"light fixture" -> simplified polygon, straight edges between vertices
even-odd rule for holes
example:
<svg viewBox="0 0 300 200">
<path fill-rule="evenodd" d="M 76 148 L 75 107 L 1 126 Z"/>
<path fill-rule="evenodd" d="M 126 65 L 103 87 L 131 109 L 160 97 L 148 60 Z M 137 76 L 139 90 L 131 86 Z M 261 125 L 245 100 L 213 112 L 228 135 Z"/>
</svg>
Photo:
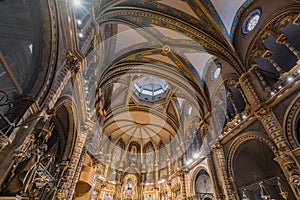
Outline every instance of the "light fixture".
<svg viewBox="0 0 300 200">
<path fill-rule="evenodd" d="M 244 119 L 248 116 L 245 114 L 244 114 L 242 115 L 242 119 Z"/>
<path fill-rule="evenodd" d="M 82 24 L 82 21 L 81 20 L 77 20 L 77 24 L 80 25 Z"/>
<path fill-rule="evenodd" d="M 26 129 L 29 127 L 28 123 L 25 123 L 24 126 L 25 130 Z"/>
<path fill-rule="evenodd" d="M 293 79 L 293 77 L 289 76 L 287 79 L 288 82 L 291 82 Z"/>
<path fill-rule="evenodd" d="M 242 196 L 242 200 L 249 200 L 249 199 L 246 194 L 246 192 L 245 194 L 246 189 L 243 189 Z"/>
<path fill-rule="evenodd" d="M 75 6 L 81 6 L 81 4 L 80 0 L 74 0 L 73 3 Z"/>
<path fill-rule="evenodd" d="M 272 96 L 275 94 L 273 90 L 270 94 Z"/>
<path fill-rule="evenodd" d="M 33 44 L 30 44 L 28 47 L 30 54 L 33 54 Z"/>
<path fill-rule="evenodd" d="M 286 200 L 287 200 L 288 196 L 288 192 L 285 190 L 280 181 L 280 179 L 278 176 L 278 186 L 280 191 L 280 195 Z"/>
<path fill-rule="evenodd" d="M 116 182 L 114 181 L 109 182 L 114 185 L 116 185 Z"/>
<path fill-rule="evenodd" d="M 195 153 L 193 156 L 194 159 L 198 159 L 200 157 L 200 153 Z"/>
<path fill-rule="evenodd" d="M 300 74 L 300 69 L 298 69 L 297 72 L 297 74 Z"/>
<path fill-rule="evenodd" d="M 98 178 L 99 179 L 103 181 L 107 180 L 104 178 L 106 177 L 104 177 L 101 175 L 99 175 Z"/>
<path fill-rule="evenodd" d="M 193 161 L 194 160 L 190 159 L 186 161 L 186 165 L 189 166 Z"/>
<path fill-rule="evenodd" d="M 79 33 L 78 36 L 81 38 L 83 38 L 83 33 Z"/>
<path fill-rule="evenodd" d="M 161 179 L 156 183 L 161 184 L 165 182 L 167 181 L 165 179 Z"/>
<path fill-rule="evenodd" d="M 269 200 L 271 198 L 270 195 L 266 189 L 263 184 L 263 182 L 261 182 L 259 183 L 260 189 L 260 194 L 262 199 L 265 200 Z"/>
<path fill-rule="evenodd" d="M 281 84 L 279 87 L 278 85 L 278 89 L 281 89 L 282 88 Z"/>
</svg>

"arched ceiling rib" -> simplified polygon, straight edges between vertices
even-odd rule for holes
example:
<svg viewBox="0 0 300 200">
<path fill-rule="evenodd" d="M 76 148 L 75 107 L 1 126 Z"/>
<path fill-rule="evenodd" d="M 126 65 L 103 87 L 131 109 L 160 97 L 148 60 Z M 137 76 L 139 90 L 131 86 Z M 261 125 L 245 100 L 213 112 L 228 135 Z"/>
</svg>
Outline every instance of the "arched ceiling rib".
<svg viewBox="0 0 300 200">
<path fill-rule="evenodd" d="M 224 25 L 212 2 L 206 2 L 194 0 L 108 0 L 102 0 L 96 9 L 96 20 L 100 27 L 101 35 L 101 44 L 105 52 L 98 55 L 104 55 L 105 62 L 102 69 L 98 87 L 103 88 L 104 102 L 110 102 L 104 108 L 108 112 L 104 118 L 103 133 L 114 143 L 122 139 L 128 147 L 133 141 L 139 143 L 142 148 L 149 142 L 158 147 L 161 142 L 166 145 L 174 138 L 179 140 L 184 139 L 188 124 L 192 118 L 198 123 L 211 110 L 209 98 L 204 78 L 204 74 L 208 63 L 218 57 L 231 65 L 241 75 L 245 70 L 231 44 L 228 39 L 228 35 Z M 150 76 L 164 80 L 169 86 L 165 96 L 159 99 L 159 103 L 139 98 L 134 92 L 133 83 L 141 76 Z M 186 116 L 183 105 L 192 105 L 194 109 L 192 116 Z M 156 114 L 159 110 L 164 114 Z M 177 142 L 184 144 L 185 140 Z M 148 106 L 148 110 L 144 108 Z"/>
<path fill-rule="evenodd" d="M 225 26 L 228 33 L 230 33 L 231 28 L 236 14 L 237 12 L 244 3 L 247 0 L 225 0 L 227 1 L 221 0 L 212 0 L 211 2 L 217 11 L 219 15 L 224 23 Z"/>
<path fill-rule="evenodd" d="M 120 7 L 115 7 L 109 10 L 103 15 L 98 18 L 98 22 L 101 26 L 101 24 L 116 23 L 116 22 L 123 23 L 135 24 L 139 28 L 147 29 L 147 31 L 154 31 L 146 28 L 148 27 L 157 26 L 179 32 L 190 38 L 201 45 L 204 49 L 210 52 L 215 55 L 226 59 L 226 61 L 234 66 L 239 73 L 242 73 L 244 70 L 239 59 L 237 55 L 230 44 L 219 30 L 218 26 L 214 27 L 209 23 L 208 19 L 203 20 L 203 22 L 199 24 L 194 23 L 188 19 L 190 18 L 185 19 L 181 19 L 180 16 L 173 16 L 167 13 L 164 13 L 164 10 L 155 10 L 151 7 L 147 8 L 143 7 L 142 8 L 123 5 Z M 157 40 L 157 35 L 151 40 L 153 41 Z M 202 23 L 206 23 L 206 25 L 202 27 L 201 26 Z"/>
</svg>

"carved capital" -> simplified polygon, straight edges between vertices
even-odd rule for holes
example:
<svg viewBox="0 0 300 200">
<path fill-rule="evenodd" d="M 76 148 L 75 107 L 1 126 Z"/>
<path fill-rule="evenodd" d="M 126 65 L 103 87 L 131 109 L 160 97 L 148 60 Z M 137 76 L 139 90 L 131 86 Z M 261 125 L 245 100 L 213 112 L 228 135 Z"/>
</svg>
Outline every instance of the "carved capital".
<svg viewBox="0 0 300 200">
<path fill-rule="evenodd" d="M 78 57 L 76 57 L 73 53 L 69 52 L 67 54 L 67 59 L 66 63 L 70 68 L 72 72 L 77 73 L 79 72 L 81 65 L 81 63 Z"/>
<path fill-rule="evenodd" d="M 273 54 L 270 50 L 266 50 L 264 54 L 262 56 L 264 59 L 269 60 L 271 59 Z"/>
<path fill-rule="evenodd" d="M 271 113 L 272 109 L 269 107 L 264 107 L 266 108 L 262 108 L 257 111 L 255 111 L 255 115 L 258 120 L 263 120 Z"/>
<path fill-rule="evenodd" d="M 280 44 L 285 44 L 283 43 L 287 42 L 287 36 L 283 34 L 281 34 L 277 37 L 276 42 Z"/>
<path fill-rule="evenodd" d="M 204 136 L 207 132 L 209 128 L 209 127 L 208 123 L 205 122 L 200 124 L 200 130 L 202 134 L 203 132 Z"/>
<path fill-rule="evenodd" d="M 222 147 L 222 145 L 218 139 L 217 142 L 214 144 L 212 144 L 212 149 L 215 150 L 223 148 Z"/>
</svg>

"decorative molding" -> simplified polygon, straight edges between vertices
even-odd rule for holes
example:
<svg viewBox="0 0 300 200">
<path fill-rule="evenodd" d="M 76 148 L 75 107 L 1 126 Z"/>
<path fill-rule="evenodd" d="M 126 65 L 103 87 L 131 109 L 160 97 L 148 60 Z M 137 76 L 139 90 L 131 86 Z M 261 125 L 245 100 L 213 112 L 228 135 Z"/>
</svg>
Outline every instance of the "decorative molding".
<svg viewBox="0 0 300 200">
<path fill-rule="evenodd" d="M 237 55 L 234 51 L 229 45 L 225 45 L 218 39 L 213 37 L 214 34 L 210 34 L 202 29 L 191 24 L 177 20 L 175 18 L 164 13 L 163 14 L 158 12 L 145 9 L 137 8 L 132 9 L 132 7 L 125 9 L 127 8 L 116 8 L 106 13 L 102 16 L 97 19 L 97 20 L 100 25 L 104 23 L 115 22 L 124 23 L 126 24 L 132 21 L 135 21 L 135 24 L 139 24 L 137 28 L 153 25 L 162 26 L 164 23 L 164 28 L 168 28 L 168 29 L 181 32 L 202 45 L 208 52 L 213 54 L 232 64 L 233 67 L 241 74 L 245 72 L 239 59 Z M 152 20 L 141 20 L 145 18 Z"/>
<path fill-rule="evenodd" d="M 41 81 L 36 81 L 36 85 L 40 85 L 41 82 L 44 83 L 42 89 L 39 93 L 37 100 L 40 104 L 44 103 L 44 102 L 47 97 L 49 91 L 49 87 L 51 87 L 53 78 L 55 74 L 56 67 L 57 63 L 58 41 L 58 31 L 57 16 L 57 12 L 55 4 L 53 1 L 44 0 L 42 5 L 41 16 L 43 26 L 41 32 L 43 35 L 42 40 L 43 40 L 42 44 L 44 44 L 42 49 L 41 56 L 41 61 L 40 65 L 45 67 L 46 75 L 48 77 L 41 77 L 36 79 Z"/>
<path fill-rule="evenodd" d="M 229 170 L 230 177 L 234 177 L 233 168 L 232 169 L 233 164 L 233 160 L 235 153 L 240 146 L 245 142 L 249 140 L 258 140 L 264 143 L 271 149 L 274 154 L 275 157 L 279 155 L 278 150 L 274 143 L 268 138 L 259 133 L 251 132 L 253 133 L 245 133 L 240 136 L 233 141 L 229 148 L 227 159 L 227 163 Z"/>
<path fill-rule="evenodd" d="M 300 144 L 299 143 L 300 141 L 297 141 L 296 136 L 297 133 L 295 132 L 298 131 L 294 129 L 296 129 L 297 121 L 300 111 L 300 99 L 299 94 L 295 102 L 293 102 L 292 106 L 288 109 L 285 115 L 284 128 L 285 132 L 285 136 L 287 140 L 292 147 L 294 149 L 299 148 Z"/>
<path fill-rule="evenodd" d="M 254 61 L 256 57 L 262 55 L 263 51 L 265 48 L 263 44 L 263 42 L 266 38 L 266 37 L 270 32 L 279 33 L 282 28 L 286 26 L 289 20 L 293 21 L 298 16 L 300 12 L 299 10 L 299 6 L 296 5 L 279 11 L 278 12 L 273 14 L 266 23 L 262 26 L 260 30 L 250 44 L 246 55 L 247 60 L 245 61 L 246 65 L 245 65 L 248 70 L 255 63 Z"/>
<path fill-rule="evenodd" d="M 254 113 L 257 119 L 260 120 L 266 120 L 264 119 L 268 118 L 272 111 L 272 108 L 270 107 L 264 107 L 256 111 L 254 112 L 256 113 Z"/>
</svg>

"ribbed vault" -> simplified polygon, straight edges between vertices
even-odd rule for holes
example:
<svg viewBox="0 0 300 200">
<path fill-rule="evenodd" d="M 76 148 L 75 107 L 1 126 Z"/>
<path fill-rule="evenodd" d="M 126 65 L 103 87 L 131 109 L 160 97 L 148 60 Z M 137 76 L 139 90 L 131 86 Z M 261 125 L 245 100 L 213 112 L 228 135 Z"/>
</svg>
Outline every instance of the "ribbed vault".
<svg viewBox="0 0 300 200">
<path fill-rule="evenodd" d="M 225 27 L 212 4 L 204 4 L 200 1 L 192 1 L 169 0 L 157 1 L 153 0 L 125 1 L 101 1 L 95 8 L 96 21 L 100 28 L 98 48 L 93 50 L 92 55 L 101 57 L 98 67 L 99 79 L 96 97 L 96 109 L 100 123 L 103 128 L 103 132 L 110 144 L 110 149 L 104 142 L 100 146 L 100 153 L 115 154 L 114 145 L 122 140 L 124 153 L 114 157 L 121 156 L 123 161 L 121 167 L 130 166 L 129 159 L 123 159 L 127 152 L 132 153 L 132 145 L 137 143 L 138 153 L 143 152 L 147 144 L 151 144 L 157 152 L 157 159 L 161 158 L 167 152 L 171 152 L 171 144 L 177 142 L 178 150 L 188 147 L 195 133 L 191 125 L 196 126 L 211 111 L 210 90 L 207 86 L 205 78 L 207 70 L 217 58 L 231 65 L 237 74 L 242 74 L 245 69 L 242 65 L 228 38 Z M 144 77 L 151 77 L 162 80 L 168 85 L 168 89 L 158 98 L 141 97 L 136 95 L 135 82 Z M 141 162 L 136 167 L 145 165 L 142 154 L 139 159 L 134 159 Z M 189 113 L 187 104 L 192 107 L 193 112 Z M 166 151 L 160 150 L 162 143 Z"/>
</svg>

